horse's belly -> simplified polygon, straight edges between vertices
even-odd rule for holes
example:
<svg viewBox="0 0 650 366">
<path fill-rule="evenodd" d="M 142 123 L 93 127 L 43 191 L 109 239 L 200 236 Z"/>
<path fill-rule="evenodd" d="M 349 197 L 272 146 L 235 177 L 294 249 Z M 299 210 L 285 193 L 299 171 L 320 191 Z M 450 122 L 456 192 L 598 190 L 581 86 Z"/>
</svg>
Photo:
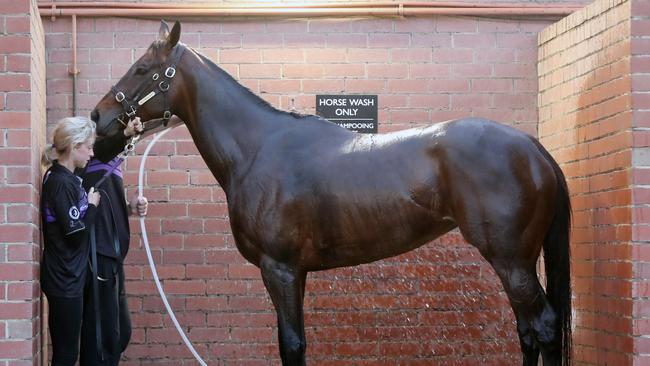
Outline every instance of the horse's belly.
<svg viewBox="0 0 650 366">
<path fill-rule="evenodd" d="M 362 264 L 402 254 L 425 244 L 456 227 L 454 220 L 433 220 L 427 214 L 421 217 L 412 219 L 406 222 L 387 221 L 382 225 L 373 225 L 369 222 L 356 222 L 342 231 L 325 233 L 316 242 L 312 243 L 312 248 L 303 248 L 307 251 L 312 253 L 306 263 L 310 270 L 325 269 Z"/>
</svg>

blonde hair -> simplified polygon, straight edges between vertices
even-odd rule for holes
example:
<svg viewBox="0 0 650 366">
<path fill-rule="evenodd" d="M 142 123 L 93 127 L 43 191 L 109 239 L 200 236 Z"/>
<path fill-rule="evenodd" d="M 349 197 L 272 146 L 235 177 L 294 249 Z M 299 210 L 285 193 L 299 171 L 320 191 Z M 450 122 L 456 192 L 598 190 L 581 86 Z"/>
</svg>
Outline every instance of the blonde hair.
<svg viewBox="0 0 650 366">
<path fill-rule="evenodd" d="M 58 121 L 54 130 L 51 144 L 47 144 L 42 155 L 42 165 L 51 165 L 53 161 L 60 157 L 64 156 L 70 152 L 73 147 L 86 141 L 90 138 L 95 136 L 95 122 L 85 117 L 67 117 Z"/>
</svg>

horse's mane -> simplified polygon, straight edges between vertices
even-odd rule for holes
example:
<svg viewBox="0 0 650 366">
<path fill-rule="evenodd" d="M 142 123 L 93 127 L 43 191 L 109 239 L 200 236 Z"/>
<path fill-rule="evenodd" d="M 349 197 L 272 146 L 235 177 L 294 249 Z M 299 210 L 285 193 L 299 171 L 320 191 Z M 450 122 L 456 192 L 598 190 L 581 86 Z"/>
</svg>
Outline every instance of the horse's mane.
<svg viewBox="0 0 650 366">
<path fill-rule="evenodd" d="M 219 73 L 223 77 L 237 86 L 259 105 L 271 112 L 278 114 L 288 115 L 296 119 L 303 119 L 311 117 L 318 117 L 312 115 L 299 113 L 294 111 L 289 112 L 278 109 L 273 106 L 267 101 L 257 95 L 248 88 L 243 85 L 228 73 L 217 65 L 211 60 L 194 49 L 185 45 L 186 48 L 191 51 L 213 70 Z"/>
</svg>

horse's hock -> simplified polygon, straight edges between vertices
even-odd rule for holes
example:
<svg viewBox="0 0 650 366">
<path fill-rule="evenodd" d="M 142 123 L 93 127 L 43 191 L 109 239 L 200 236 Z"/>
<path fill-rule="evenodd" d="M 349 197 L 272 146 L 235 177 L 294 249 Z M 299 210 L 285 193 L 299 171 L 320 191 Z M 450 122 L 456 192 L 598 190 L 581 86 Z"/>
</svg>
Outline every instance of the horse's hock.
<svg viewBox="0 0 650 366">
<path fill-rule="evenodd" d="M 513 3 L 505 16 L 447 15 L 359 18 L 333 16 L 315 18 L 303 12 L 301 17 L 192 18 L 183 22 L 183 42 L 195 48 L 277 108 L 313 114 L 315 94 L 378 94 L 380 133 L 468 116 L 481 116 L 504 122 L 539 138 L 561 166 L 567 178 L 573 206 L 572 255 L 574 364 L 635 364 L 647 362 L 647 323 L 644 245 L 649 235 L 645 223 L 647 163 L 646 125 L 649 118 L 649 0 L 629 1 L 598 1 L 565 18 L 534 15 L 531 7 Z M 36 365 L 44 354 L 38 276 L 39 249 L 37 200 L 40 183 L 39 155 L 47 126 L 72 113 L 86 115 L 156 36 L 160 15 L 145 21 L 143 15 L 112 17 L 111 8 L 96 9 L 74 20 L 65 13 L 39 16 L 36 1 L 17 0 L 0 4 L 0 152 L 4 158 L 0 178 L 0 363 L 29 362 Z M 309 365 L 409 364 L 513 364 L 521 362 L 514 317 L 497 276 L 474 248 L 467 244 L 456 231 L 412 252 L 376 263 L 310 274 L 305 291 L 305 322 Z M 156 260 L 173 308 L 200 353 L 210 364 L 273 365 L 278 363 L 276 317 L 257 268 L 246 263 L 235 248 L 224 195 L 201 158 L 184 126 L 159 142 L 149 163 L 145 191 L 151 203 L 147 224 Z M 135 237 L 127 261 L 128 289 L 134 327 L 133 339 L 123 358 L 130 364 L 190 364 L 190 356 L 170 324 L 154 289 L 139 242 Z M 138 157 L 127 163 L 125 179 L 130 191 L 134 188 Z M 79 72 L 73 89 L 71 73 L 75 60 Z M 567 5 L 554 1 L 549 9 Z M 42 13 L 53 7 L 42 3 Z"/>
</svg>

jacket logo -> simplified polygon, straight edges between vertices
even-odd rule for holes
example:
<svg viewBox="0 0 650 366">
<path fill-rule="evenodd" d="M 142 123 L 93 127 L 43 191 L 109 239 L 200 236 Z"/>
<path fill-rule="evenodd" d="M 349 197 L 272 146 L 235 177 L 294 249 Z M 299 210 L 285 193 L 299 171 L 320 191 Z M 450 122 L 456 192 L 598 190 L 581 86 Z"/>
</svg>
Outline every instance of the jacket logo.
<svg viewBox="0 0 650 366">
<path fill-rule="evenodd" d="M 80 216 L 80 212 L 78 208 L 76 206 L 72 206 L 69 210 L 69 217 L 74 220 L 78 220 Z"/>
</svg>

